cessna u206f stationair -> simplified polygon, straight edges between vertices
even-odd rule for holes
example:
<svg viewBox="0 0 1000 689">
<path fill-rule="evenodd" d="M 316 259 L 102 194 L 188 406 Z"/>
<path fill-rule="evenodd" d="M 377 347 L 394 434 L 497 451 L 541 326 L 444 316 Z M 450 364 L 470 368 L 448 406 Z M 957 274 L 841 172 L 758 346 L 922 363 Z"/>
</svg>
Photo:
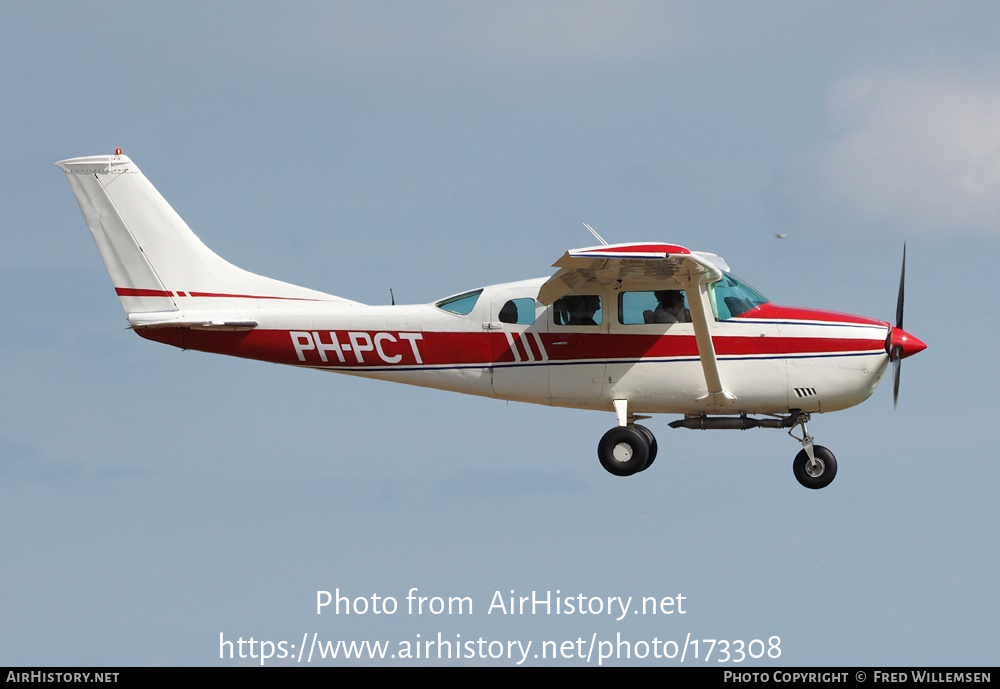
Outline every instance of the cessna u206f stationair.
<svg viewBox="0 0 1000 689">
<path fill-rule="evenodd" d="M 635 421 L 653 413 L 681 414 L 672 428 L 784 428 L 803 445 L 792 465 L 797 480 L 808 488 L 823 488 L 833 480 L 837 467 L 833 453 L 814 443 L 805 426 L 811 414 L 848 408 L 870 397 L 891 362 L 895 362 L 895 395 L 898 391 L 898 361 L 925 348 L 921 341 L 902 330 L 903 283 L 901 278 L 896 324 L 856 316 L 777 306 L 735 277 L 720 256 L 656 242 L 607 245 L 595 232 L 602 245 L 567 252 L 553 265 L 559 269 L 552 277 L 483 287 L 424 305 L 372 306 L 250 273 L 229 263 L 206 247 L 121 150 L 114 155 L 70 159 L 56 163 L 66 174 L 133 329 L 144 338 L 183 348 L 345 373 L 508 400 L 615 412 L 618 424 L 603 436 L 597 450 L 602 466 L 617 476 L 630 475 L 650 467 L 658 450 L 653 433 Z"/>
</svg>

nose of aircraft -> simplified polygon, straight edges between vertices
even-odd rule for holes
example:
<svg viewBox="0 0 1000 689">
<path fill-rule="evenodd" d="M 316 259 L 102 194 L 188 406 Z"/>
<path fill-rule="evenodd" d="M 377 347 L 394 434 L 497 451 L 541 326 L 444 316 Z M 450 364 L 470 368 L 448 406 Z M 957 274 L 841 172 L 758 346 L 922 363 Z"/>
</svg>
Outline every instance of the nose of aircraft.
<svg viewBox="0 0 1000 689">
<path fill-rule="evenodd" d="M 889 355 L 891 361 L 901 360 L 926 349 L 927 345 L 919 339 L 898 327 L 892 327 L 886 342 L 886 351 Z"/>
</svg>

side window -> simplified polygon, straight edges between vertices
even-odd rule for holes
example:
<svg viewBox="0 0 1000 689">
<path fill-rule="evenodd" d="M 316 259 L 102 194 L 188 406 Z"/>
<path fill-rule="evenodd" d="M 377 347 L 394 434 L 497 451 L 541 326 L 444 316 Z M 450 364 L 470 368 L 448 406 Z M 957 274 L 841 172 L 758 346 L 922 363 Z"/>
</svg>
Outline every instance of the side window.
<svg viewBox="0 0 1000 689">
<path fill-rule="evenodd" d="M 521 298 L 507 301 L 500 310 L 498 316 L 498 320 L 503 323 L 522 325 L 532 325 L 535 320 L 535 300 L 531 298 Z"/>
<path fill-rule="evenodd" d="M 660 290 L 644 292 L 624 292 L 619 295 L 619 322 L 624 325 L 647 324 L 661 324 L 691 321 L 690 312 L 687 307 L 686 299 L 683 290 Z"/>
<path fill-rule="evenodd" d="M 600 295 L 568 295 L 553 303 L 553 316 L 555 325 L 580 326 L 593 326 L 600 325 L 602 321 L 602 304 Z"/>
<path fill-rule="evenodd" d="M 435 306 L 443 310 L 459 315 L 468 315 L 475 306 L 482 291 L 482 289 L 450 297 L 436 303 Z"/>
</svg>

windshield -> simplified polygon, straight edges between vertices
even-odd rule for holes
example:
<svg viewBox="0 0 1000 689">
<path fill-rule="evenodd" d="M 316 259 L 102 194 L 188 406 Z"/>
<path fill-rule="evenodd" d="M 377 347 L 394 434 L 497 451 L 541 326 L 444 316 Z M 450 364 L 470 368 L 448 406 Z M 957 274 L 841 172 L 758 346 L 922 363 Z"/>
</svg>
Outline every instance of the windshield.
<svg viewBox="0 0 1000 689">
<path fill-rule="evenodd" d="M 714 314 L 717 320 L 725 320 L 737 317 L 763 304 L 769 303 L 770 300 L 765 297 L 748 285 L 742 282 L 731 274 L 726 273 L 721 281 L 708 285 L 708 289 Z"/>
</svg>

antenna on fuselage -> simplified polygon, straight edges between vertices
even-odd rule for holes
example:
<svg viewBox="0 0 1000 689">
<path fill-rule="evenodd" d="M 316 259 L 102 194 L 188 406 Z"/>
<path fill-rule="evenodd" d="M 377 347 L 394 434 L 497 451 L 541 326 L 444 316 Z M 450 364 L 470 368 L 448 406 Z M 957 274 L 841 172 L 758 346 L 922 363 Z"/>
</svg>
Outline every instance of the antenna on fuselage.
<svg viewBox="0 0 1000 689">
<path fill-rule="evenodd" d="M 595 231 L 593 227 L 591 227 L 588 223 L 584 222 L 583 224 L 587 230 L 589 230 L 593 235 L 602 245 L 607 246 L 608 242 Z"/>
<path fill-rule="evenodd" d="M 393 305 L 394 307 L 395 303 L 394 296 L 392 288 L 390 286 L 391 305 Z"/>
</svg>

